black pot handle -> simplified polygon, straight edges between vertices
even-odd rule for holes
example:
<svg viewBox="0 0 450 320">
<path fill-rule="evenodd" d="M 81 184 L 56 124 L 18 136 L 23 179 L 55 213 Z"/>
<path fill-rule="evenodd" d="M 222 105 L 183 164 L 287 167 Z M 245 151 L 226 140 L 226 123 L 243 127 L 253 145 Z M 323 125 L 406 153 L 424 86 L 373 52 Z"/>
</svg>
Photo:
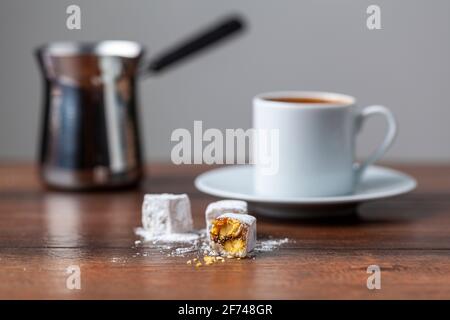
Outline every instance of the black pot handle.
<svg viewBox="0 0 450 320">
<path fill-rule="evenodd" d="M 188 57 L 206 48 L 218 43 L 222 40 L 244 29 L 244 22 L 239 16 L 231 16 L 224 19 L 197 34 L 183 42 L 157 56 L 149 63 L 144 72 L 148 74 L 153 74 L 158 73 Z"/>
</svg>

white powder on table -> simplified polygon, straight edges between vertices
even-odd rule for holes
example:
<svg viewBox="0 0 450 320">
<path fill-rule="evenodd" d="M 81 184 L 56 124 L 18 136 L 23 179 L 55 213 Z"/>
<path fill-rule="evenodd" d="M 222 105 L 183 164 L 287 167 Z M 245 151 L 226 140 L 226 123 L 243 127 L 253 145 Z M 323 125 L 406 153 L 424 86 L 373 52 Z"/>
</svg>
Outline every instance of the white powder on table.
<svg viewBox="0 0 450 320">
<path fill-rule="evenodd" d="M 136 228 L 135 231 L 136 235 L 141 236 L 144 242 L 151 242 L 155 243 L 159 242 L 164 243 L 168 243 L 175 242 L 173 243 L 184 242 L 191 242 L 200 239 L 202 236 L 202 234 L 194 232 L 188 233 L 174 233 L 158 235 L 154 235 L 146 229 L 142 228 Z"/>
<path fill-rule="evenodd" d="M 210 255 L 214 256 L 218 254 L 212 250 L 211 250 L 205 229 L 189 233 L 179 233 L 154 236 L 142 228 L 136 228 L 135 231 L 136 235 L 142 237 L 141 244 L 152 244 L 155 249 L 159 249 L 160 252 L 168 256 L 177 257 L 184 257 L 187 255 L 195 254 L 202 255 Z M 287 238 L 277 239 L 270 238 L 268 239 L 262 239 L 257 241 L 255 246 L 254 253 L 263 252 L 270 252 L 275 250 L 282 246 L 282 245 L 292 241 Z"/>
<path fill-rule="evenodd" d="M 283 238 L 285 239 L 271 239 L 259 241 L 258 240 L 254 250 L 257 252 L 269 252 L 279 248 L 282 245 L 291 241 L 287 238 Z"/>
</svg>

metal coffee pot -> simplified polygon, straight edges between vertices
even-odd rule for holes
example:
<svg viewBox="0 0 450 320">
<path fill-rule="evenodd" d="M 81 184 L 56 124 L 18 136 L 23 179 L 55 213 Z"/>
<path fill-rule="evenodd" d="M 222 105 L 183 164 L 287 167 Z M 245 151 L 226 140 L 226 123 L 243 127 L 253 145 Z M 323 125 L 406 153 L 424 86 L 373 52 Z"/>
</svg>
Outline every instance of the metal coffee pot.
<svg viewBox="0 0 450 320">
<path fill-rule="evenodd" d="M 137 184 L 143 175 L 141 142 L 139 134 L 136 81 L 148 75 L 159 72 L 188 56 L 218 42 L 226 37 L 243 29 L 243 22 L 237 17 L 229 17 L 159 56 L 149 63 L 143 64 L 144 48 L 138 43 L 127 41 L 105 41 L 94 43 L 55 42 L 43 46 L 37 49 L 36 53 L 44 78 L 45 87 L 40 152 L 39 160 L 41 176 L 45 184 L 53 188 L 72 190 L 99 189 L 132 186 Z"/>
</svg>

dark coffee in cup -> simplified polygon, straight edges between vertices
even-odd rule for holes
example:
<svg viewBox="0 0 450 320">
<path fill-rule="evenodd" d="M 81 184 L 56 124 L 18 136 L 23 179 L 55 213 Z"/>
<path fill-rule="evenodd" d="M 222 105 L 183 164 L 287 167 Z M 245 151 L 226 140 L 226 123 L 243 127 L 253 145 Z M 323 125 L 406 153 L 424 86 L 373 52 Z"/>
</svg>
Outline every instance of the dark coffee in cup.
<svg viewBox="0 0 450 320">
<path fill-rule="evenodd" d="M 349 103 L 345 101 L 328 99 L 317 97 L 278 97 L 276 98 L 266 98 L 265 100 L 277 102 L 293 103 L 304 104 L 317 104 L 336 105 L 344 105 Z"/>
</svg>

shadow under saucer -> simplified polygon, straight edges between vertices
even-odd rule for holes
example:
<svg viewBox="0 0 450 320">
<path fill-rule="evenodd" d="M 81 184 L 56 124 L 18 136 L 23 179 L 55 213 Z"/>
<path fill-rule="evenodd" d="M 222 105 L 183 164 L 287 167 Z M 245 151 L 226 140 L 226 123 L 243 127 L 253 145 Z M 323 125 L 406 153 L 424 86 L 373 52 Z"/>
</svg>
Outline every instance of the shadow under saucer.
<svg viewBox="0 0 450 320">
<path fill-rule="evenodd" d="M 324 217 L 339 217 L 356 215 L 359 203 L 332 204 L 312 205 L 287 204 L 253 203 L 249 203 L 250 212 L 255 212 L 263 216 L 287 219 L 323 218 Z"/>
</svg>

